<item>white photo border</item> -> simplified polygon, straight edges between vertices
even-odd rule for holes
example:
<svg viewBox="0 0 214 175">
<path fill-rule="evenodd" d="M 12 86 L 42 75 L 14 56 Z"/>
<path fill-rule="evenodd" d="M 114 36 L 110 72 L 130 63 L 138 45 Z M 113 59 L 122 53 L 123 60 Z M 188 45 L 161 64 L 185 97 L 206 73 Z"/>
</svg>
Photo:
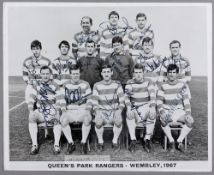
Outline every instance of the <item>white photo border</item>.
<svg viewBox="0 0 214 175">
<path fill-rule="evenodd" d="M 8 82 L 8 56 L 8 33 L 7 35 L 8 20 L 7 15 L 8 11 L 8 7 L 13 6 L 43 6 L 41 7 L 48 6 L 46 7 L 55 6 L 69 6 L 67 5 L 76 6 L 85 6 L 83 7 L 92 6 L 114 6 L 118 5 L 123 6 L 135 6 L 142 5 L 142 3 L 101 3 L 103 4 L 97 3 L 38 3 L 12 3 L 8 2 L 3 4 L 4 5 L 3 22 L 3 70 L 4 74 L 3 79 L 3 86 L 4 102 L 3 100 L 4 108 L 4 124 L 3 122 L 4 130 L 4 151 L 3 149 L 4 157 L 4 170 L 27 171 L 45 171 L 126 171 L 150 171 L 159 172 L 163 171 L 184 172 L 210 172 L 212 169 L 212 105 L 212 7 L 210 3 L 153 3 L 143 3 L 143 6 L 199 6 L 203 5 L 207 7 L 207 31 L 210 35 L 207 36 L 207 40 L 208 48 L 207 46 L 208 60 L 208 123 L 208 161 L 172 161 L 172 162 L 177 164 L 177 167 L 172 169 L 162 168 L 157 168 L 131 169 L 129 163 L 131 162 L 122 162 L 123 168 L 95 168 L 91 169 L 81 168 L 68 169 L 58 168 L 50 168 L 48 164 L 71 164 L 71 162 L 59 161 L 55 162 L 39 161 L 21 161 L 21 162 L 9 160 L 9 110 L 8 103 L 9 105 Z M 158 161 L 151 161 L 154 163 L 163 163 L 163 164 L 167 162 L 171 163 L 171 161 L 165 161 L 164 162 Z M 91 164 L 102 163 L 100 162 L 94 162 L 90 161 Z M 76 164 L 73 166 L 77 167 L 78 162 L 72 163 Z M 121 162 L 114 162 L 114 164 L 120 164 Z M 145 161 L 144 163 L 151 163 L 150 161 Z M 141 163 L 137 161 L 133 163 Z M 111 162 L 104 162 L 107 163 L 113 163 Z M 84 162 L 87 164 L 88 162 Z"/>
</svg>

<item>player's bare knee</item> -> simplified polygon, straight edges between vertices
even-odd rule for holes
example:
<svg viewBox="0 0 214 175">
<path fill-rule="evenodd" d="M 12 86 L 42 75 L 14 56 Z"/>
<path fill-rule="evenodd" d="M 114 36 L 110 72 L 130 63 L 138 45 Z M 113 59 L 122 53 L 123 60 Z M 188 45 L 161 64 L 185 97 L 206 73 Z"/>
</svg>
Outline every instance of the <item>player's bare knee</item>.
<svg viewBox="0 0 214 175">
<path fill-rule="evenodd" d="M 29 123 L 36 123 L 36 119 L 37 117 L 35 112 L 33 112 L 29 114 Z"/>
<path fill-rule="evenodd" d="M 63 128 L 67 126 L 68 124 L 67 118 L 65 117 L 61 117 L 60 120 L 61 125 Z"/>
<path fill-rule="evenodd" d="M 131 120 L 135 119 L 134 118 L 134 116 L 132 115 L 128 115 L 130 114 L 126 113 L 126 119 Z"/>
<path fill-rule="evenodd" d="M 194 120 L 191 116 L 187 116 L 185 119 L 185 124 L 190 128 L 194 127 L 193 126 Z"/>
<path fill-rule="evenodd" d="M 83 124 L 86 126 L 92 125 L 91 124 L 91 117 L 88 116 L 84 118 Z"/>
<path fill-rule="evenodd" d="M 100 118 L 96 117 L 95 120 L 95 127 L 99 129 L 103 126 L 103 122 L 102 118 L 98 117 Z"/>
<path fill-rule="evenodd" d="M 118 119 L 117 120 L 113 120 L 115 121 L 113 122 L 115 126 L 117 126 L 119 129 L 122 125 L 122 120 Z"/>
</svg>

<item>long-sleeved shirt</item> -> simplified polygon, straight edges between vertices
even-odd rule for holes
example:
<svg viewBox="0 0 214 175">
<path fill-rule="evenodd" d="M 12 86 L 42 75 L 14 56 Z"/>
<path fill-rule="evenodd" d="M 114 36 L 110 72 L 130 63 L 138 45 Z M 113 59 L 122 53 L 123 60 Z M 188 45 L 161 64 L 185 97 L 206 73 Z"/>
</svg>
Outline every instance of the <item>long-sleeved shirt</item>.
<svg viewBox="0 0 214 175">
<path fill-rule="evenodd" d="M 34 85 L 35 84 L 39 83 L 39 82 L 41 79 L 40 72 L 40 68 L 44 66 L 50 66 L 51 63 L 49 59 L 42 56 L 41 56 L 38 58 L 37 58 L 33 56 L 30 57 L 26 59 L 25 60 L 23 64 L 23 80 L 28 84 Z"/>
<path fill-rule="evenodd" d="M 123 85 L 125 85 L 128 80 L 132 78 L 133 71 L 134 67 L 134 63 L 133 60 L 129 54 L 122 53 L 120 54 L 115 54 L 114 52 L 108 56 L 105 61 L 105 63 L 110 65 L 111 66 L 113 70 L 113 74 L 112 79 L 114 80 L 118 80 Z"/>
<path fill-rule="evenodd" d="M 135 55 L 137 54 L 138 50 L 142 50 L 142 42 L 145 37 L 151 37 L 149 38 L 154 39 L 154 33 L 152 27 L 151 29 L 151 25 L 147 26 L 143 28 L 145 29 L 140 30 L 139 28 L 136 28 L 129 33 L 128 35 L 128 39 L 130 51 L 130 54 Z"/>
<path fill-rule="evenodd" d="M 116 36 L 120 36 L 123 40 L 124 51 L 128 53 L 129 51 L 128 39 L 127 34 L 128 30 L 124 28 L 119 26 L 115 28 L 111 27 L 113 26 L 108 26 L 107 28 L 102 31 L 100 43 L 100 57 L 105 60 L 107 56 L 113 52 L 112 43 L 112 39 Z"/>
<path fill-rule="evenodd" d="M 132 79 L 128 81 L 126 86 L 125 89 L 125 102 L 126 106 L 132 108 L 138 108 L 136 107 L 142 106 L 146 104 L 150 104 L 150 106 L 156 106 L 156 96 L 154 84 L 150 81 L 146 80 L 141 81 L 143 82 L 138 82 L 134 79 Z"/>
<path fill-rule="evenodd" d="M 69 110 L 87 109 L 91 109 L 92 107 L 92 105 L 89 100 L 92 93 L 89 83 L 83 80 L 80 80 L 76 83 L 75 83 L 71 80 L 64 83 L 64 84 L 60 91 L 60 106 L 62 111 Z"/>
<path fill-rule="evenodd" d="M 94 85 L 92 99 L 93 108 L 95 111 L 99 109 L 108 110 L 113 110 L 122 109 L 125 107 L 124 100 L 124 93 L 121 85 L 119 81 L 110 80 L 112 81 L 108 84 L 103 81 L 98 82 Z"/>
<path fill-rule="evenodd" d="M 191 81 L 191 69 L 190 64 L 187 58 L 185 58 L 180 55 L 176 58 L 174 58 L 171 56 L 169 57 L 164 59 L 163 62 L 161 69 L 160 76 L 160 80 L 162 81 L 166 81 L 167 77 L 166 78 L 167 74 L 167 68 L 169 64 L 176 64 L 179 68 L 179 72 L 178 77 L 180 81 L 187 83 Z"/>
<path fill-rule="evenodd" d="M 70 69 L 72 65 L 76 64 L 76 59 L 73 58 L 69 56 L 66 56 L 69 58 L 65 60 L 60 58 L 61 57 L 56 58 L 52 63 L 53 77 L 54 81 L 59 85 L 62 86 L 67 80 L 71 79 L 70 70 Z"/>
<path fill-rule="evenodd" d="M 191 114 L 191 109 L 189 97 L 187 90 L 186 84 L 182 82 L 178 81 L 177 81 L 174 83 L 169 83 L 168 81 L 159 84 L 159 89 L 157 95 L 157 107 L 159 112 L 161 112 L 163 110 L 172 110 L 181 109 L 185 110 L 187 114 Z"/>
<path fill-rule="evenodd" d="M 148 54 L 143 53 L 145 52 L 139 52 L 138 58 L 137 56 L 135 62 L 143 65 L 144 69 L 144 76 L 147 80 L 148 79 L 152 81 L 155 82 L 157 81 L 160 74 L 160 70 L 162 65 L 162 60 L 161 56 L 153 54 L 154 53 Z"/>
<path fill-rule="evenodd" d="M 59 103 L 59 99 L 60 95 L 59 91 L 59 87 L 56 83 L 51 80 L 47 83 L 41 82 L 35 86 L 32 90 L 30 94 L 30 99 L 28 102 L 28 108 L 29 110 L 33 110 L 34 104 L 36 101 L 37 108 L 40 113 L 43 114 L 44 117 L 48 117 L 49 115 L 54 116 L 59 109 L 60 104 Z"/>
<path fill-rule="evenodd" d="M 100 58 L 96 57 L 84 56 L 86 57 L 81 57 L 77 62 L 80 67 L 80 71 L 81 75 L 80 74 L 80 79 L 87 81 L 90 85 L 92 89 L 93 87 L 93 85 L 97 82 L 101 81 L 102 79 L 101 75 L 103 60 Z"/>
<path fill-rule="evenodd" d="M 100 36 L 99 31 L 90 31 L 89 33 L 85 33 L 82 31 L 80 32 L 75 34 L 74 37 L 74 42 L 72 44 L 72 52 L 74 56 L 78 59 L 81 57 L 86 56 L 87 54 L 85 46 L 87 41 L 89 40 L 93 40 L 95 42 L 96 48 L 96 56 L 99 52 L 99 48 L 100 46 L 99 44 L 100 40 Z"/>
</svg>

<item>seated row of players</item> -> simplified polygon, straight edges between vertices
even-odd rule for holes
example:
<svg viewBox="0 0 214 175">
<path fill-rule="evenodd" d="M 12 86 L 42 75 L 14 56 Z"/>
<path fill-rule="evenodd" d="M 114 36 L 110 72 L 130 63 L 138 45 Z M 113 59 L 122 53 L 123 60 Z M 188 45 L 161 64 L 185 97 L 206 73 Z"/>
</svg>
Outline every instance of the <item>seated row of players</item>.
<svg viewBox="0 0 214 175">
<path fill-rule="evenodd" d="M 191 116 L 191 111 L 189 99 L 186 86 L 183 82 L 178 81 L 177 76 L 179 69 L 175 64 L 170 64 L 167 69 L 167 81 L 158 85 L 157 99 L 154 83 L 148 80 L 144 79 L 143 68 L 142 64 L 135 64 L 134 69 L 133 78 L 128 81 L 125 87 L 125 94 L 120 82 L 112 79 L 113 71 L 111 66 L 107 65 L 103 65 L 101 72 L 103 80 L 94 84 L 92 93 L 88 82 L 80 79 L 80 70 L 77 65 L 71 66 L 71 79 L 66 82 L 61 88 L 51 79 L 52 71 L 48 66 L 43 66 L 40 70 L 42 79 L 35 89 L 31 90 L 28 106 L 30 112 L 29 117 L 29 129 L 33 144 L 31 154 L 38 154 L 37 131 L 38 133 L 37 123 L 44 122 L 47 124 L 51 123 L 54 125 L 53 129 L 55 142 L 53 150 L 55 154 L 60 153 L 60 149 L 59 142 L 62 130 L 68 142 L 67 153 L 70 154 L 75 150 L 75 145 L 72 138 L 71 130 L 69 124 L 75 122 L 82 122 L 82 132 L 81 149 L 82 153 L 87 154 L 87 149 L 86 142 L 91 128 L 92 114 L 95 114 L 95 129 L 98 139 L 98 151 L 103 151 L 104 147 L 103 134 L 105 124 L 113 124 L 113 130 L 114 136 L 112 141 L 114 151 L 119 151 L 118 139 L 122 130 L 123 124 L 122 112 L 125 106 L 127 107 L 126 116 L 126 120 L 131 140 L 129 149 L 132 153 L 135 149 L 136 142 L 135 129 L 138 123 L 143 122 L 146 127 L 146 134 L 144 138 L 143 146 L 147 152 L 151 152 L 150 139 L 153 134 L 156 118 L 156 103 L 157 105 L 157 110 L 160 115 L 160 119 L 162 128 L 170 142 L 170 150 L 174 152 L 175 146 L 175 142 L 169 127 L 169 123 L 178 121 L 184 123 L 184 125 L 176 142 L 178 150 L 183 150 L 183 140 L 192 129 L 193 119 Z M 37 106 L 36 110 L 33 106 L 36 101 Z"/>
</svg>

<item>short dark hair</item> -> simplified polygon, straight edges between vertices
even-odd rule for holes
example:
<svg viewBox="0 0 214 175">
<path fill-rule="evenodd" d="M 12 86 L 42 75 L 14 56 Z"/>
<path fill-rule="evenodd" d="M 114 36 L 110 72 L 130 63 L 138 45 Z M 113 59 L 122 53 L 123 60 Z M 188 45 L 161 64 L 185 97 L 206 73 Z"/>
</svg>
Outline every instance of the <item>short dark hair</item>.
<svg viewBox="0 0 214 175">
<path fill-rule="evenodd" d="M 77 64 L 73 64 L 72 66 L 71 64 L 70 71 L 71 72 L 72 70 L 76 70 L 80 69 L 79 65 Z"/>
<path fill-rule="evenodd" d="M 63 44 L 67 46 L 68 46 L 69 50 L 70 49 L 70 45 L 68 41 L 64 40 L 60 42 L 58 46 L 60 50 L 62 44 Z"/>
<path fill-rule="evenodd" d="M 83 16 L 85 17 L 82 17 L 81 22 L 82 25 L 82 21 L 84 18 L 88 18 L 90 22 L 91 25 L 93 25 L 93 21 L 91 17 L 87 16 Z"/>
<path fill-rule="evenodd" d="M 114 36 L 116 37 L 113 37 L 112 41 L 112 45 L 113 47 L 113 43 L 119 43 L 123 44 L 123 40 L 122 37 L 118 36 Z"/>
<path fill-rule="evenodd" d="M 149 37 L 145 37 L 142 42 L 142 46 L 144 43 L 148 43 L 151 42 L 152 44 L 153 45 L 154 45 L 153 40 Z"/>
<path fill-rule="evenodd" d="M 109 70 L 110 68 L 112 72 L 112 68 L 111 65 L 110 65 L 106 63 L 102 65 L 102 69 L 101 70 L 109 68 Z"/>
<path fill-rule="evenodd" d="M 115 15 L 118 16 L 118 20 L 119 19 L 119 15 L 118 12 L 114 11 L 111 11 L 108 16 L 108 19 L 110 19 L 111 15 Z"/>
<path fill-rule="evenodd" d="M 31 49 L 34 47 L 40 47 L 38 48 L 42 49 L 42 46 L 40 41 L 39 40 L 35 40 L 31 42 Z"/>
<path fill-rule="evenodd" d="M 179 67 L 175 64 L 169 64 L 167 68 L 167 74 L 169 71 L 176 70 L 176 73 L 180 72 L 179 71 Z"/>
<path fill-rule="evenodd" d="M 142 69 L 144 72 L 144 66 L 142 64 L 138 63 L 136 63 L 134 67 L 134 69 Z"/>
<path fill-rule="evenodd" d="M 147 16 L 143 13 L 138 13 L 136 16 L 136 20 L 140 17 L 144 17 L 147 21 Z"/>
<path fill-rule="evenodd" d="M 95 43 L 93 40 L 90 39 L 86 41 L 86 46 L 88 42 L 89 43 L 94 43 L 94 48 L 96 44 Z"/>
<path fill-rule="evenodd" d="M 52 74 L 52 71 L 50 67 L 45 65 L 46 66 L 42 66 L 40 69 L 40 74 L 42 70 L 44 70 L 48 69 L 51 74 Z"/>
<path fill-rule="evenodd" d="M 179 44 L 179 47 L 181 47 L 181 43 L 177 40 L 172 40 L 174 41 L 170 42 L 169 46 L 171 49 L 171 45 L 177 43 Z"/>
</svg>

